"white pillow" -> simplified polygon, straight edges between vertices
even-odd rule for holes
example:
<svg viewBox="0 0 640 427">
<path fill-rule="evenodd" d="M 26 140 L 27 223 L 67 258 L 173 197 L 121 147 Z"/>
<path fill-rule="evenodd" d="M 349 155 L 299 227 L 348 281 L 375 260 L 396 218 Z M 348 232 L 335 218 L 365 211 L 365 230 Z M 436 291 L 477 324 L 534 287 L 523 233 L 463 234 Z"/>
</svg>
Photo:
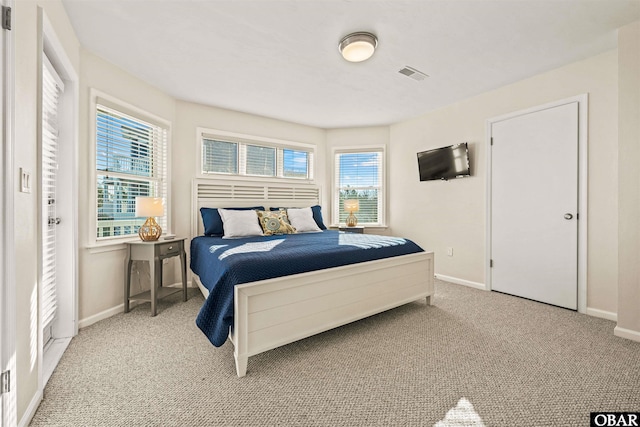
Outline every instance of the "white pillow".
<svg viewBox="0 0 640 427">
<path fill-rule="evenodd" d="M 218 211 L 221 217 L 223 224 L 224 234 L 223 238 L 257 236 L 263 235 L 261 227 L 259 224 L 257 214 L 255 210 L 231 210 L 219 208 Z"/>
<path fill-rule="evenodd" d="M 303 232 L 322 231 L 318 226 L 314 219 L 311 207 L 298 209 L 296 208 L 291 208 L 287 209 L 287 214 L 289 218 L 289 221 L 294 228 L 295 226 L 296 232 Z"/>
</svg>

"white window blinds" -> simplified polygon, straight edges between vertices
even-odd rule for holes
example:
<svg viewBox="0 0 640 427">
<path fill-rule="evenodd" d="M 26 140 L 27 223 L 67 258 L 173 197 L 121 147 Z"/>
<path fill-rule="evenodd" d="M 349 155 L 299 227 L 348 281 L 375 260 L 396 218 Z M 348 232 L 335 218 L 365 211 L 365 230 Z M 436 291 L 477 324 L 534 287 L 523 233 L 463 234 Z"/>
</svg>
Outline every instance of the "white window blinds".
<svg viewBox="0 0 640 427">
<path fill-rule="evenodd" d="M 209 135 L 203 134 L 201 140 L 201 174 L 218 174 L 260 176 L 295 179 L 304 179 L 309 180 L 313 179 L 313 149 L 291 148 L 280 146 L 276 143 L 263 144 L 259 142 L 253 143 L 245 138 L 236 140 L 232 137 L 228 140 Z"/>
<path fill-rule="evenodd" d="M 382 225 L 384 218 L 384 154 L 381 149 L 377 150 L 352 152 L 336 152 L 334 161 L 335 185 L 334 191 L 333 216 L 334 223 L 344 223 L 349 213 L 344 208 L 344 201 L 350 199 L 357 199 L 359 203 L 359 211 L 354 213 L 358 220 L 358 224 L 369 225 Z"/>
<path fill-rule="evenodd" d="M 246 145 L 246 157 L 245 161 L 246 167 L 246 175 L 272 176 L 276 176 L 276 149 L 271 147 L 258 146 L 252 145 Z"/>
<path fill-rule="evenodd" d="M 167 231 L 167 147 L 168 129 L 140 118 L 134 117 L 98 103 L 96 114 L 96 147 L 97 223 L 96 238 L 101 239 L 132 235 L 136 234 L 146 218 L 135 218 L 135 196 L 162 197 L 165 205 L 165 215 L 156 219 L 163 229 Z"/>
<path fill-rule="evenodd" d="M 221 141 L 210 139 L 203 139 L 202 144 L 202 164 L 203 172 L 208 173 L 213 173 L 238 174 L 238 144 L 231 142 Z"/>
<path fill-rule="evenodd" d="M 58 158 L 58 136 L 59 128 L 58 121 L 59 99 L 64 87 L 62 81 L 46 57 L 44 57 L 43 64 L 42 87 L 42 136 L 41 151 L 42 173 L 42 268 L 41 275 L 42 297 L 41 312 L 43 329 L 47 329 L 54 319 L 57 311 L 56 280 L 56 201 Z"/>
</svg>

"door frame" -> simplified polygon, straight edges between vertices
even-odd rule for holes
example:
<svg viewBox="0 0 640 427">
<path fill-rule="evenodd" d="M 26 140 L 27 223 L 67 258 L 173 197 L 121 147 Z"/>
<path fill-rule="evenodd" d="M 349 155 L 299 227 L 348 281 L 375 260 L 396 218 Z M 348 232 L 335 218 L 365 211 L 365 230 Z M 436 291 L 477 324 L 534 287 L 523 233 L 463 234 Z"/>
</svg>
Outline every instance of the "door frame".
<svg viewBox="0 0 640 427">
<path fill-rule="evenodd" d="M 485 289 L 490 291 L 492 287 L 492 271 L 490 265 L 491 260 L 492 212 L 492 184 L 491 180 L 492 172 L 492 148 L 491 141 L 493 124 L 502 121 L 575 102 L 578 103 L 578 229 L 577 279 L 578 313 L 587 313 L 587 231 L 588 211 L 587 207 L 588 187 L 588 93 L 517 111 L 492 118 L 486 120 L 486 145 L 487 149 L 486 162 L 486 210 Z"/>
<path fill-rule="evenodd" d="M 42 393 L 52 373 L 70 342 L 72 337 L 78 334 L 78 160 L 78 120 L 79 98 L 79 78 L 52 24 L 42 7 L 38 7 L 38 64 L 39 82 L 42 78 L 42 68 L 45 52 L 65 85 L 65 89 L 60 98 L 59 112 L 65 117 L 60 123 L 60 139 L 65 141 L 65 147 L 59 144 L 59 157 L 64 163 L 58 174 L 59 186 L 68 192 L 69 196 L 65 202 L 58 205 L 60 215 L 64 215 L 70 238 L 66 244 L 69 255 L 64 257 L 65 263 L 65 280 L 60 280 L 56 291 L 61 295 L 57 318 L 54 322 L 54 328 L 62 338 L 44 354 L 41 315 L 38 319 L 38 390 Z M 38 191 L 38 248 L 42 245 L 41 191 Z M 39 127 L 38 144 L 38 182 L 40 187 L 41 175 L 41 131 Z M 42 96 L 40 87 L 38 95 L 38 111 L 41 111 Z M 42 263 L 41 252 L 38 256 L 39 270 Z M 40 276 L 38 286 L 41 291 Z"/>
</svg>

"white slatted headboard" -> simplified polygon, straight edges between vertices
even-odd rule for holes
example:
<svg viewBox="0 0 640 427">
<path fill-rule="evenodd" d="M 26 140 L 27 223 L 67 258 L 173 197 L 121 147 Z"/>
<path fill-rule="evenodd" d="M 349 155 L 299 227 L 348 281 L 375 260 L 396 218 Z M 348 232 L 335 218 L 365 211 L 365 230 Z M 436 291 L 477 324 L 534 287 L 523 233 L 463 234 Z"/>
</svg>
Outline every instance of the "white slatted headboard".
<svg viewBox="0 0 640 427">
<path fill-rule="evenodd" d="M 267 183 L 252 181 L 239 181 L 204 179 L 194 179 L 192 183 L 192 208 L 191 237 L 202 235 L 204 230 L 200 213 L 201 207 L 219 208 L 263 206 L 267 209 L 271 207 L 307 207 L 320 204 L 320 187 L 314 184 L 293 184 Z"/>
</svg>

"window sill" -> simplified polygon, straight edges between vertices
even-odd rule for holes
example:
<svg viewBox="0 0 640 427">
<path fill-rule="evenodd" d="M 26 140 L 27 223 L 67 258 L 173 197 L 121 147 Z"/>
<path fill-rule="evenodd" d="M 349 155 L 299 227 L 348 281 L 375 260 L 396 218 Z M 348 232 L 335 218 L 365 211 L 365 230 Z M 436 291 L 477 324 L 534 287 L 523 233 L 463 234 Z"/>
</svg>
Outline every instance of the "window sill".
<svg viewBox="0 0 640 427">
<path fill-rule="evenodd" d="M 90 254 L 96 254 L 108 252 L 126 250 L 127 248 L 127 243 L 132 242 L 140 241 L 140 239 L 137 235 L 135 236 L 131 236 L 110 240 L 96 241 L 85 245 L 85 249 L 87 249 Z M 176 237 L 173 233 L 162 234 L 161 239 L 169 236 Z"/>
<path fill-rule="evenodd" d="M 126 243 L 134 241 L 140 239 L 137 237 L 134 238 L 133 236 L 131 237 L 114 240 L 102 241 L 96 241 L 85 245 L 85 249 L 86 249 L 92 254 L 102 253 L 107 252 L 125 250 L 127 247 Z"/>
</svg>

